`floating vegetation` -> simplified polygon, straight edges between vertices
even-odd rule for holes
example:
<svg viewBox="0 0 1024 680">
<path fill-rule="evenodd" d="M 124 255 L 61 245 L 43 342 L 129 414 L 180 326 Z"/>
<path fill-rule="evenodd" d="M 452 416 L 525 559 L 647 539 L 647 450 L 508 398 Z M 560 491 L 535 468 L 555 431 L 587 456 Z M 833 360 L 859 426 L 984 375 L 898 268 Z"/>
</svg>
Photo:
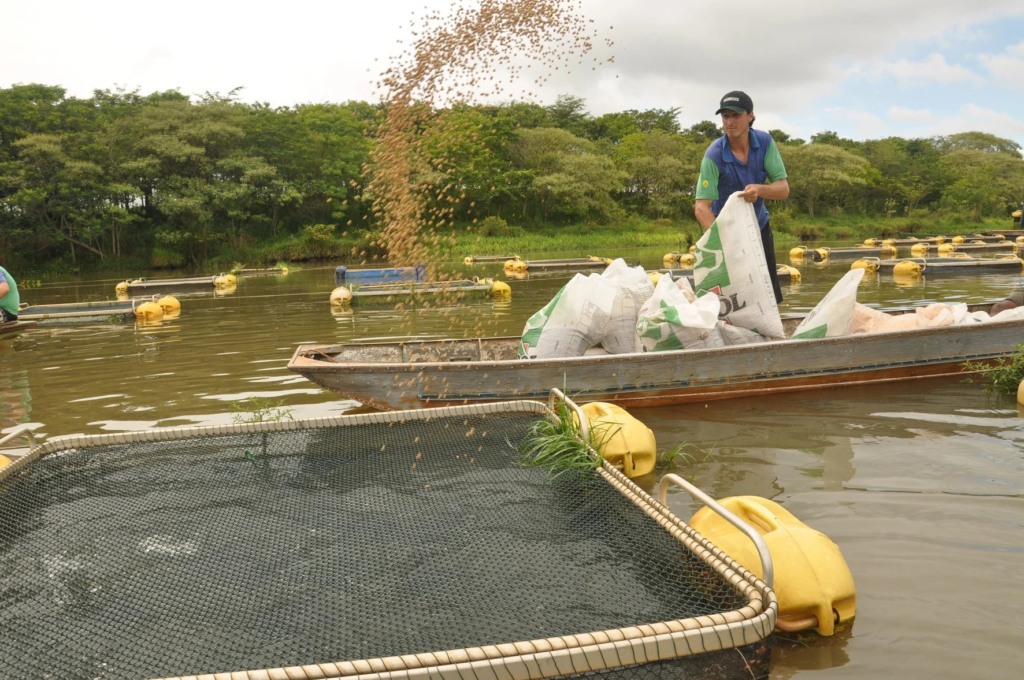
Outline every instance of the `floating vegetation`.
<svg viewBox="0 0 1024 680">
<path fill-rule="evenodd" d="M 235 411 L 233 422 L 240 423 L 278 422 L 288 420 L 294 420 L 291 409 L 284 406 L 285 400 L 281 399 L 275 400 L 252 396 L 242 402 L 231 402 L 231 408 Z"/>
<path fill-rule="evenodd" d="M 1024 345 L 1018 344 L 1015 352 L 1012 356 L 1000 358 L 991 363 L 966 361 L 963 363 L 962 370 L 976 375 L 968 376 L 964 382 L 974 382 L 978 380 L 984 382 L 987 394 L 1002 394 L 1016 397 L 1020 385 L 1024 378 Z"/>
</svg>

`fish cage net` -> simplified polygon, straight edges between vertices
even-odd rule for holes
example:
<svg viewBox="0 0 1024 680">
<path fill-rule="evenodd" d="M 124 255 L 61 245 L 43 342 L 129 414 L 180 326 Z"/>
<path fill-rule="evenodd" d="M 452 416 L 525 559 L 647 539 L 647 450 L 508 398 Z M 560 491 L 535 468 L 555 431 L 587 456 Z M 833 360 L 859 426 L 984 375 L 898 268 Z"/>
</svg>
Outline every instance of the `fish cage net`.
<svg viewBox="0 0 1024 680">
<path fill-rule="evenodd" d="M 548 471 L 522 465 L 515 447 L 550 410 L 538 401 L 350 416 L 327 419 L 52 439 L 0 473 L 0 678 L 150 678 L 192 676 L 247 678 L 415 677 L 488 678 L 596 677 L 609 678 L 747 677 L 763 675 L 776 610 L 773 593 L 612 468 L 552 478 Z"/>
</svg>

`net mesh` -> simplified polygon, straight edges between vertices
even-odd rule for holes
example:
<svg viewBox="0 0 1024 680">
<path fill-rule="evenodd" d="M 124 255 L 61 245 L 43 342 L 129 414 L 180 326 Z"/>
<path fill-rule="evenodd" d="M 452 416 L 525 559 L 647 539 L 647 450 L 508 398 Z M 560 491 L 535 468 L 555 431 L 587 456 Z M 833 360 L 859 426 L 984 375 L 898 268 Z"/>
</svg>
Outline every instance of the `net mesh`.
<svg viewBox="0 0 1024 680">
<path fill-rule="evenodd" d="M 605 480 L 593 473 L 551 479 L 546 471 L 517 464 L 516 443 L 522 440 L 539 413 L 497 411 L 354 424 L 195 435 L 171 439 L 60 448 L 0 479 L 0 678 L 143 678 L 273 668 L 466 648 L 569 635 L 728 612 L 746 606 L 749 599 Z M 688 661 L 649 666 L 611 677 L 677 677 Z M 755 645 L 744 653 L 731 650 L 714 663 L 745 664 L 764 653 Z"/>
</svg>

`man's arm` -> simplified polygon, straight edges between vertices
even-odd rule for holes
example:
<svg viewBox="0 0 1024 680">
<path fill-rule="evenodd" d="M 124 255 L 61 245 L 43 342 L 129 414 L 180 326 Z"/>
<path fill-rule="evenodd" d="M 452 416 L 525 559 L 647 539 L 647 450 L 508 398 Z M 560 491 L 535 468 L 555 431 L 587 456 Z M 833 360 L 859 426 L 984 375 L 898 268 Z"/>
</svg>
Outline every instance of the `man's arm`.
<svg viewBox="0 0 1024 680">
<path fill-rule="evenodd" d="M 708 230 L 714 222 L 716 218 L 711 209 L 712 200 L 704 199 L 695 199 L 694 212 L 695 217 L 704 231 Z"/>
<path fill-rule="evenodd" d="M 759 198 L 763 198 L 767 200 L 784 200 L 788 198 L 790 190 L 787 178 L 783 178 L 767 184 L 751 184 L 746 186 L 740 194 L 746 201 L 751 203 L 755 201 Z"/>
<path fill-rule="evenodd" d="M 0 283 L 0 298 L 5 297 L 10 291 L 10 287 L 6 280 L 2 280 Z"/>
</svg>

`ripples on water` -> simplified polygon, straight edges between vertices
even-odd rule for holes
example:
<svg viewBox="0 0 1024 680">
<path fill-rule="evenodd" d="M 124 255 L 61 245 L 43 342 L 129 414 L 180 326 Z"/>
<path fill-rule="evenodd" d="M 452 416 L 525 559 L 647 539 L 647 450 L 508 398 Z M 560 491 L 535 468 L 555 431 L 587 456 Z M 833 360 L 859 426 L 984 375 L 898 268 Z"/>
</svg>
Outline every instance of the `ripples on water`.
<svg viewBox="0 0 1024 680">
<path fill-rule="evenodd" d="M 778 643 L 772 678 L 804 677 L 828 668 L 829 677 L 1020 677 L 1024 600 L 1020 586 L 1024 565 L 1024 423 L 1013 399 L 988 397 L 982 385 L 952 379 L 839 389 L 634 411 L 655 433 L 662 451 L 686 442 L 700 451 L 692 463 L 677 463 L 676 470 L 716 497 L 751 494 L 773 499 L 839 544 L 858 585 L 858 616 L 853 628 L 833 638 Z M 231 295 L 181 294 L 181 317 L 147 326 L 132 323 L 37 327 L 0 342 L 0 429 L 22 422 L 41 422 L 47 435 L 139 430 L 177 425 L 232 423 L 250 398 L 280 402 L 296 419 L 338 414 L 359 406 L 287 371 L 285 365 L 299 343 L 402 338 L 519 334 L 525 321 L 568 279 L 546 276 L 511 282 L 513 298 L 504 302 L 472 297 L 454 305 L 430 304 L 397 309 L 359 304 L 352 310 L 332 310 L 333 267 L 299 269 L 286 276 L 242 279 Z M 934 277 L 903 288 L 882 277 L 868 277 L 859 290 L 859 301 L 884 309 L 933 301 L 995 301 L 1018 282 L 1016 276 L 990 275 L 982 277 Z M 828 266 L 802 266 L 803 281 L 786 288 L 783 314 L 810 311 L 849 266 L 840 261 Z M 23 291 L 23 300 L 36 304 L 113 298 L 115 280 L 53 284 Z M 670 504 L 684 518 L 697 509 L 677 494 Z M 660 268 L 660 252 L 626 258 Z M 466 270 L 473 275 L 500 275 L 499 263 Z M 654 475 L 640 483 L 653 488 Z"/>
</svg>

